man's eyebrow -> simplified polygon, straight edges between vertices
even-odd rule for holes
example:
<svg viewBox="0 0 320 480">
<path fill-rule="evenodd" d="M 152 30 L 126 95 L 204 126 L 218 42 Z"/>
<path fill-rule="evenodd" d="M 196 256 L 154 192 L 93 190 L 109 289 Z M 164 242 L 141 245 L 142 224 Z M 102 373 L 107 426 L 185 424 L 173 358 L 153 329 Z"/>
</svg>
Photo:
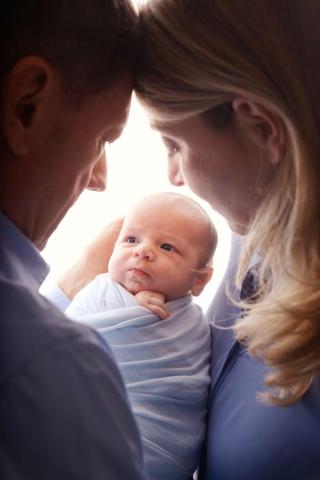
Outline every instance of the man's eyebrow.
<svg viewBox="0 0 320 480">
<path fill-rule="evenodd" d="M 117 125 L 106 129 L 104 133 L 104 137 L 109 137 L 111 143 L 112 143 L 120 138 L 126 125 L 126 122 L 122 122 Z"/>
</svg>

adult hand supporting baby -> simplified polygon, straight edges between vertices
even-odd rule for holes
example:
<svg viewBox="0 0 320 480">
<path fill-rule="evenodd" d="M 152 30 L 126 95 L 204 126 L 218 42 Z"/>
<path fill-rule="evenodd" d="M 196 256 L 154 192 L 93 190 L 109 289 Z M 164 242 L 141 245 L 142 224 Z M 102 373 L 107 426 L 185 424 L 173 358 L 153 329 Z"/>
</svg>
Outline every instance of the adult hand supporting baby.
<svg viewBox="0 0 320 480">
<path fill-rule="evenodd" d="M 124 218 L 118 218 L 105 226 L 95 239 L 86 246 L 81 256 L 61 277 L 58 281 L 58 285 L 64 293 L 69 299 L 73 299 L 78 292 L 98 275 L 108 271 L 108 263 L 123 223 Z"/>
<path fill-rule="evenodd" d="M 170 316 L 170 312 L 165 308 L 165 295 L 159 292 L 149 291 L 140 291 L 135 296 L 139 304 L 140 305 L 146 308 L 156 315 L 162 319 L 166 319 Z"/>
</svg>

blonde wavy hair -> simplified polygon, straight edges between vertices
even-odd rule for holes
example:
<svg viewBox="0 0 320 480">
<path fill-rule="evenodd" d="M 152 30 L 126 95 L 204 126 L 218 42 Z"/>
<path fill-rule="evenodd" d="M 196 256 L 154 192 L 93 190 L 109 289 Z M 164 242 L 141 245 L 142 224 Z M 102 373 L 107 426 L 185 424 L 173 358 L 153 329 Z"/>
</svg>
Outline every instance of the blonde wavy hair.
<svg viewBox="0 0 320 480">
<path fill-rule="evenodd" d="M 243 303 L 246 315 L 238 321 L 234 328 L 238 339 L 246 343 L 249 352 L 271 367 L 265 379 L 267 390 L 259 395 L 267 402 L 283 405 L 293 404 L 303 396 L 320 370 L 320 132 L 320 103 L 318 90 L 320 86 L 320 30 L 318 22 L 320 15 L 320 2 L 315 0 L 172 0 L 153 0 L 140 7 L 142 53 L 138 64 L 135 90 L 139 99 L 156 122 L 170 123 L 212 110 L 240 95 L 253 99 L 280 118 L 285 128 L 287 140 L 286 153 L 280 163 L 276 177 L 264 198 L 245 238 L 238 275 L 238 284 L 247 269 L 253 252 L 260 252 L 262 256 L 258 300 L 255 304 Z"/>
</svg>

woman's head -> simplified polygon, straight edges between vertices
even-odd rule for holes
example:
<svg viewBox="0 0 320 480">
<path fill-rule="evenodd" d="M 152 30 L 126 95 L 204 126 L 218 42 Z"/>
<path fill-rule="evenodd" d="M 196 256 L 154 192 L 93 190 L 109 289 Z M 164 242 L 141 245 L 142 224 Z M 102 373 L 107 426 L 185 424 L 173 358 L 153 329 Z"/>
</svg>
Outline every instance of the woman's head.
<svg viewBox="0 0 320 480">
<path fill-rule="evenodd" d="M 226 128 L 211 128 L 210 119 L 205 120 L 204 115 L 196 115 L 177 122 L 156 125 L 168 150 L 168 169 L 170 181 L 177 186 L 187 183 L 190 188 L 198 195 L 210 203 L 212 207 L 225 217 L 233 230 L 239 233 L 244 233 L 247 229 L 253 214 L 260 205 L 269 189 L 270 184 L 277 171 L 281 152 L 284 144 L 284 136 L 280 122 L 276 121 L 275 117 L 266 113 L 263 108 L 243 99 L 236 99 L 233 103 L 237 110 L 232 113 L 232 119 Z"/>
<path fill-rule="evenodd" d="M 285 323 L 291 333 L 295 321 L 299 327 L 302 317 L 311 322 L 319 317 L 320 298 L 314 296 L 319 287 L 320 199 L 319 195 L 320 107 L 317 90 L 320 83 L 320 67 L 319 58 L 320 32 L 318 25 L 320 3 L 314 0 L 243 0 L 154 0 L 141 8 L 142 41 L 143 49 L 137 72 L 136 89 L 139 98 L 150 114 L 151 122 L 160 129 L 169 147 L 170 177 L 175 184 L 186 182 L 225 216 L 235 230 L 247 233 L 245 260 L 257 248 L 264 256 L 262 271 L 268 279 L 263 286 L 268 293 L 258 305 L 252 306 L 247 319 L 241 323 L 240 335 L 248 338 L 253 350 L 285 374 L 278 383 L 283 385 L 290 376 L 285 394 L 292 399 L 299 393 L 291 387 L 295 382 L 306 385 L 305 378 L 299 377 L 293 358 L 287 369 L 288 351 L 294 350 L 295 340 L 283 350 L 276 344 L 281 335 L 280 328 L 268 328 L 271 322 Z M 262 320 L 262 308 L 268 331 L 275 333 L 273 338 L 267 335 L 264 342 L 259 334 L 260 323 L 256 322 L 248 334 L 248 319 Z M 320 366 L 317 359 L 308 373 L 310 379 Z M 301 335 L 309 349 L 316 338 L 315 332 L 311 340 Z M 299 297 L 299 309 L 291 309 L 293 299 Z"/>
<path fill-rule="evenodd" d="M 301 181 L 301 168 L 293 154 L 309 145 L 309 137 L 315 139 L 318 147 L 317 126 L 314 122 L 319 120 L 319 113 L 314 111 L 317 95 L 313 84 L 306 89 L 310 82 L 309 67 L 313 64 L 313 74 L 320 76 L 317 53 L 309 52 L 312 39 L 301 38 L 310 22 L 315 22 L 310 27 L 310 36 L 319 34 L 315 19 L 320 9 L 316 2 L 290 2 L 290 9 L 285 1 L 223 1 L 157 0 L 146 4 L 141 10 L 142 40 L 143 49 L 137 73 L 136 91 L 140 100 L 149 112 L 152 123 L 166 132 L 181 126 L 179 133 L 195 114 L 207 129 L 207 139 L 210 133 L 234 140 L 240 135 L 244 149 L 235 148 L 231 171 L 226 172 L 230 196 L 238 179 L 243 180 L 243 188 L 247 190 L 247 203 L 241 202 L 241 208 L 247 211 L 252 203 L 257 206 L 268 192 L 267 187 L 275 169 L 259 152 L 247 131 L 243 129 L 243 118 L 258 121 L 253 126 L 262 139 L 267 136 L 270 128 L 276 128 L 282 156 L 291 158 L 283 159 L 278 167 L 286 181 L 286 188 L 295 190 Z M 212 140 L 207 156 L 206 184 L 195 185 L 197 175 L 202 175 L 199 163 L 204 160 L 198 148 L 191 150 L 197 158 L 191 186 L 223 214 L 228 217 L 228 209 L 233 207 L 233 198 L 215 201 L 214 195 L 225 194 L 219 191 L 221 185 L 214 181 L 216 167 L 214 160 L 215 148 Z M 263 108 L 266 115 L 255 112 L 250 116 L 250 104 L 235 102 L 239 98 L 255 102 L 254 107 Z M 248 159 L 247 148 L 252 151 L 249 165 L 241 157 L 242 153 Z M 239 217 L 239 227 L 245 227 Z M 287 156 L 283 155 L 285 141 Z M 172 161 L 173 170 L 177 163 Z M 277 216 L 280 212 L 276 204 Z M 270 194 L 275 199 L 273 190 Z M 237 219 L 231 218 L 232 224 Z M 221 182 L 226 180 L 224 175 Z"/>
</svg>

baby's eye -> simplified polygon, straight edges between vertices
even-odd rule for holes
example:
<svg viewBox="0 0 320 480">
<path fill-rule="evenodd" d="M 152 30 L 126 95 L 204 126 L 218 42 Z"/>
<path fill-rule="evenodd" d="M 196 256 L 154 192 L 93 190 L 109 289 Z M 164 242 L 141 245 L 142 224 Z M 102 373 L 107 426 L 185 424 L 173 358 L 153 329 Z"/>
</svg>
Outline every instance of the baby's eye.
<svg viewBox="0 0 320 480">
<path fill-rule="evenodd" d="M 164 244 L 161 244 L 160 248 L 167 251 L 174 251 L 176 250 L 175 247 L 174 247 L 171 245 L 167 243 L 162 243 Z"/>
<path fill-rule="evenodd" d="M 135 243 L 136 241 L 136 237 L 134 236 L 128 236 L 125 241 L 128 243 Z"/>
</svg>

